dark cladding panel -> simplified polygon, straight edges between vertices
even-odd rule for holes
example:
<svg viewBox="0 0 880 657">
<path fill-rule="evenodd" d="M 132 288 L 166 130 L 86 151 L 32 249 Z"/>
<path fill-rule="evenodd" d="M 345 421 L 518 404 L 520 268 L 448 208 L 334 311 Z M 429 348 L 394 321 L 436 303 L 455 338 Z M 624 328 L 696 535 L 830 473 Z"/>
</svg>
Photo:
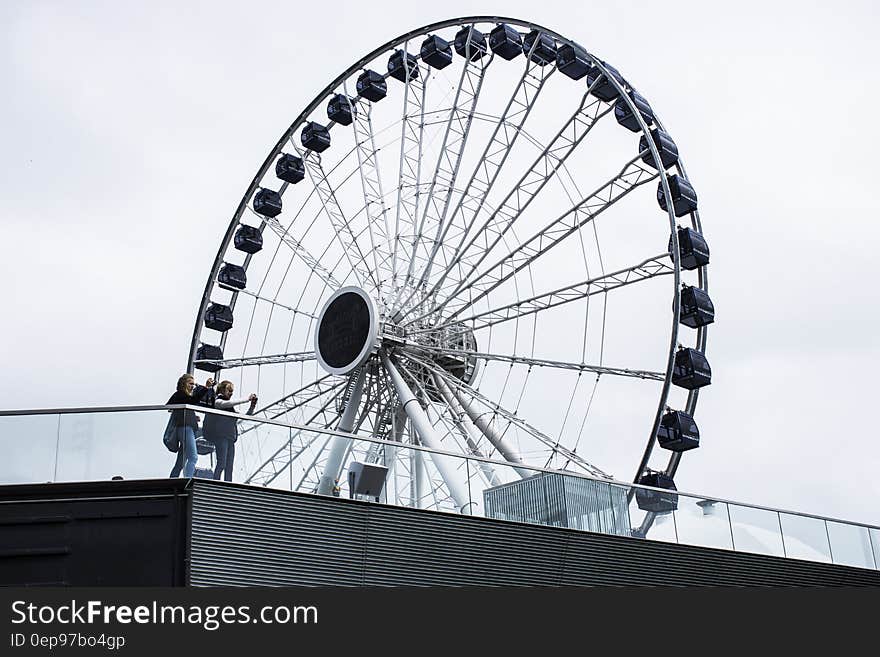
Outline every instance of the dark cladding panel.
<svg viewBox="0 0 880 657">
<path fill-rule="evenodd" d="M 514 586 L 533 585 L 739 586 L 880 585 L 880 572 L 789 559 L 517 523 L 397 507 L 209 481 L 193 481 L 191 580 L 192 585 L 385 585 Z"/>
<path fill-rule="evenodd" d="M 189 495 L 185 492 L 186 480 L 160 480 L 0 486 L 1 513 L 0 518 L 0 586 L 70 585 L 75 586 L 181 586 L 185 584 L 186 570 L 185 561 Z"/>
</svg>

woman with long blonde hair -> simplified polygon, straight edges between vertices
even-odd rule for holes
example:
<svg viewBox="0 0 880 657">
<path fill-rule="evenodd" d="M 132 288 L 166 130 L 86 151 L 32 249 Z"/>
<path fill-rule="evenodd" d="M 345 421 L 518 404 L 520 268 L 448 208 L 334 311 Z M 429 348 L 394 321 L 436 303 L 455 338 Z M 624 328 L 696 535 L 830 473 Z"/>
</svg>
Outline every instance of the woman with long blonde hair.
<svg viewBox="0 0 880 657">
<path fill-rule="evenodd" d="M 175 463 L 170 474 L 171 479 L 179 476 L 182 469 L 185 478 L 193 477 L 198 456 L 196 445 L 196 431 L 198 427 L 198 419 L 194 411 L 186 409 L 178 409 L 171 411 L 172 419 L 176 427 L 180 446 Z M 212 390 L 214 383 L 213 378 L 208 378 L 204 386 L 197 385 L 193 375 L 185 373 L 178 380 L 176 390 L 166 403 L 167 405 L 178 404 L 197 404 Z"/>
</svg>

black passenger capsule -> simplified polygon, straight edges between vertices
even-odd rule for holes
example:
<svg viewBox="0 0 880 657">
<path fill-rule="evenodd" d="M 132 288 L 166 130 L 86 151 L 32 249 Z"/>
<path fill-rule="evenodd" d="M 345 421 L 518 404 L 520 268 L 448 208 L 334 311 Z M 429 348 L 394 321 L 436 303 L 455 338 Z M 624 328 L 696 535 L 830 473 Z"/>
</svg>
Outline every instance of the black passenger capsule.
<svg viewBox="0 0 880 657">
<path fill-rule="evenodd" d="M 506 60 L 512 60 L 522 52 L 522 39 L 520 33 L 510 26 L 502 23 L 492 30 L 489 37 L 489 45 L 494 53 Z"/>
<path fill-rule="evenodd" d="M 682 452 L 699 447 L 699 430 L 692 416 L 681 411 L 669 411 L 662 417 L 657 436 L 658 442 L 661 447 L 675 452 Z"/>
<path fill-rule="evenodd" d="M 213 303 L 206 309 L 204 318 L 205 326 L 210 329 L 222 332 L 228 331 L 233 325 L 233 313 L 231 308 L 226 305 Z"/>
<path fill-rule="evenodd" d="M 650 132 L 653 141 L 656 146 L 660 156 L 663 169 L 667 169 L 675 165 L 678 159 L 678 151 L 677 147 L 669 135 L 665 132 L 657 128 L 653 128 Z M 649 166 L 654 168 L 658 168 L 655 162 L 654 157 L 649 148 L 647 139 L 644 134 L 640 137 L 639 146 L 639 152 L 643 152 L 642 161 Z"/>
<path fill-rule="evenodd" d="M 677 510 L 678 494 L 637 488 L 635 497 L 639 509 L 656 513 L 666 513 Z M 638 479 L 639 485 L 665 489 L 671 491 L 676 491 L 677 489 L 672 478 L 665 474 L 657 472 L 649 472 Z"/>
<path fill-rule="evenodd" d="M 243 224 L 238 229 L 234 237 L 234 245 L 236 249 L 246 253 L 253 254 L 259 252 L 263 246 L 263 242 L 262 235 L 259 229 L 255 227 Z"/>
<path fill-rule="evenodd" d="M 563 44 L 558 48 L 556 61 L 558 70 L 572 79 L 578 80 L 584 77 L 591 67 L 590 61 L 585 50 L 570 44 Z"/>
<path fill-rule="evenodd" d="M 273 190 L 262 188 L 254 195 L 253 207 L 254 211 L 262 215 L 270 217 L 275 217 L 282 212 L 282 202 L 280 194 Z"/>
<path fill-rule="evenodd" d="M 377 102 L 383 99 L 387 93 L 387 85 L 383 76 L 376 71 L 368 69 L 363 72 L 358 78 L 356 84 L 356 89 L 359 95 L 373 102 Z"/>
<path fill-rule="evenodd" d="M 357 111 L 355 103 L 343 94 L 336 94 L 330 100 L 328 104 L 327 111 L 328 118 L 337 123 L 346 126 L 350 126 Z"/>
<path fill-rule="evenodd" d="M 623 85 L 624 81 L 618 70 L 609 64 L 602 62 L 608 73 L 606 77 L 602 72 L 597 65 L 592 67 L 587 71 L 587 82 L 588 86 L 593 87 L 591 93 L 598 98 L 606 102 L 610 102 L 619 97 L 619 92 L 609 79 L 609 76 L 615 79 L 619 84 Z"/>
<path fill-rule="evenodd" d="M 195 361 L 206 360 L 214 361 L 223 359 L 222 349 L 219 346 L 203 344 L 197 348 Z M 211 372 L 216 372 L 222 369 L 220 365 L 209 363 L 202 363 L 196 362 L 194 365 L 196 369 Z"/>
<path fill-rule="evenodd" d="M 641 128 L 635 115 L 624 98 L 620 97 L 615 104 L 615 117 L 619 124 L 634 132 L 640 132 Z M 648 126 L 652 125 L 654 119 L 653 112 L 647 100 L 634 90 L 630 90 L 627 95 L 628 95 Z"/>
<path fill-rule="evenodd" d="M 681 301 L 680 318 L 681 323 L 692 328 L 698 328 L 705 326 L 714 322 L 715 315 L 714 306 L 708 294 L 699 287 L 685 285 L 682 289 L 680 297 Z"/>
<path fill-rule="evenodd" d="M 247 278 L 245 269 L 241 266 L 225 262 L 219 271 L 217 280 L 219 285 L 224 288 L 241 290 L 246 288 L 247 283 Z"/>
<path fill-rule="evenodd" d="M 392 54 L 388 61 L 387 67 L 389 75 L 402 82 L 407 82 L 407 74 L 410 81 L 419 79 L 419 72 L 416 57 L 399 49 Z"/>
<path fill-rule="evenodd" d="M 693 348 L 680 348 L 675 357 L 672 379 L 672 384 L 690 390 L 699 388 L 711 384 L 711 369 L 707 360 L 703 353 Z"/>
<path fill-rule="evenodd" d="M 455 51 L 462 57 L 468 57 L 469 52 L 471 60 L 476 60 L 481 58 L 487 51 L 487 41 L 484 34 L 472 26 L 465 26 L 457 32 L 454 42 Z M 467 40 L 470 36 L 470 41 Z"/>
<path fill-rule="evenodd" d="M 278 178 L 291 184 L 295 184 L 304 179 L 305 171 L 303 160 L 299 157 L 294 155 L 283 153 L 276 163 L 275 171 Z"/>
<path fill-rule="evenodd" d="M 702 234 L 688 227 L 680 227 L 677 232 L 678 236 L 680 259 L 680 264 L 683 269 L 690 270 L 694 270 L 709 263 L 710 252 L 706 241 Z M 668 250 L 671 256 L 673 247 L 671 236 L 668 245 Z"/>
<path fill-rule="evenodd" d="M 451 44 L 435 34 L 427 37 L 420 47 L 420 58 L 430 66 L 436 69 L 441 70 L 452 63 L 453 56 Z"/>
<path fill-rule="evenodd" d="M 536 30 L 532 30 L 523 37 L 522 50 L 525 56 L 529 56 L 532 61 L 541 66 L 554 62 L 556 58 L 556 47 L 554 39 L 548 34 Z"/>
<path fill-rule="evenodd" d="M 328 128 L 315 122 L 307 122 L 303 128 L 301 135 L 301 140 L 303 147 L 319 153 L 324 151 L 329 147 L 331 142 Z"/>
<path fill-rule="evenodd" d="M 675 217 L 680 217 L 690 213 L 697 209 L 697 197 L 695 191 L 688 180 L 676 174 L 668 178 L 668 182 L 673 202 L 673 209 Z M 658 203 L 663 210 L 667 211 L 667 204 L 661 181 L 658 185 L 657 198 Z"/>
</svg>

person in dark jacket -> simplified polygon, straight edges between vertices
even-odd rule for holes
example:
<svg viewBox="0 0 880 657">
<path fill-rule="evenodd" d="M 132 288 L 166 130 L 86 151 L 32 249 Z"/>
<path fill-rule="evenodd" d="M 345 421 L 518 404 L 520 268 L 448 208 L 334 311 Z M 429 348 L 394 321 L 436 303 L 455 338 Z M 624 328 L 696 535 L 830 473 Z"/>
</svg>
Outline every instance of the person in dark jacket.
<svg viewBox="0 0 880 657">
<path fill-rule="evenodd" d="M 194 411 L 186 409 L 176 409 L 171 411 L 173 420 L 175 424 L 181 448 L 178 452 L 176 461 L 170 473 L 171 478 L 177 478 L 183 469 L 184 477 L 189 478 L 193 477 L 198 456 L 196 446 L 196 431 L 198 427 L 198 419 Z M 209 392 L 213 392 L 214 381 L 209 377 L 205 386 L 196 385 L 193 375 L 186 373 L 178 379 L 176 391 L 165 404 L 197 404 L 203 400 Z"/>
<path fill-rule="evenodd" d="M 238 419 L 231 417 L 207 414 L 205 420 L 205 438 L 215 443 L 217 460 L 213 478 L 218 481 L 225 472 L 224 481 L 232 481 L 232 476 L 236 443 L 238 434 Z M 231 381 L 223 380 L 217 386 L 214 408 L 235 413 L 235 407 L 246 402 L 251 402 L 246 415 L 253 415 L 258 397 L 253 393 L 246 398 L 233 400 L 234 386 Z"/>
</svg>

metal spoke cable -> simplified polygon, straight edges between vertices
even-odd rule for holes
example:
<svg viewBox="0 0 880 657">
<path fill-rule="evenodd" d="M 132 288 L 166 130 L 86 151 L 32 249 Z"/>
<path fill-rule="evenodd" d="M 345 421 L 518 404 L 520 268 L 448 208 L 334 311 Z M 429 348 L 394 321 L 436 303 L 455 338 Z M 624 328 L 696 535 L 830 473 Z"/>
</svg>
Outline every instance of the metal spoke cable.
<svg viewBox="0 0 880 657">
<path fill-rule="evenodd" d="M 548 436 L 514 414 L 487 398 L 478 391 L 454 377 L 447 372 L 411 355 L 407 355 L 407 357 L 443 378 L 451 388 L 460 390 L 465 394 L 506 419 L 548 447 L 557 451 L 564 456 L 570 456 L 573 462 L 593 475 L 607 478 L 608 476 L 595 466 L 587 462 L 581 457 L 562 446 L 557 446 L 555 441 Z"/>
<path fill-rule="evenodd" d="M 407 346 L 402 349 L 407 354 L 421 355 L 433 353 L 448 356 L 459 356 L 463 359 L 472 358 L 488 361 L 494 361 L 522 365 L 553 368 L 581 372 L 591 372 L 626 377 L 662 381 L 666 373 L 651 371 L 622 368 L 604 367 L 604 366 L 512 355 L 477 352 L 425 346 Z"/>
<path fill-rule="evenodd" d="M 371 280 L 378 289 L 378 282 L 375 272 L 369 268 L 357 268 L 354 262 L 364 262 L 365 258 L 353 234 L 351 226 L 338 202 L 334 189 L 329 183 L 321 163 L 321 156 L 313 151 L 306 151 L 304 156 L 299 148 L 294 146 L 298 154 L 302 155 L 304 164 L 313 185 L 317 190 L 324 212 L 333 228 L 333 232 L 348 260 L 353 274 L 362 288 Z M 360 258 L 352 262 L 352 257 Z"/>
</svg>

